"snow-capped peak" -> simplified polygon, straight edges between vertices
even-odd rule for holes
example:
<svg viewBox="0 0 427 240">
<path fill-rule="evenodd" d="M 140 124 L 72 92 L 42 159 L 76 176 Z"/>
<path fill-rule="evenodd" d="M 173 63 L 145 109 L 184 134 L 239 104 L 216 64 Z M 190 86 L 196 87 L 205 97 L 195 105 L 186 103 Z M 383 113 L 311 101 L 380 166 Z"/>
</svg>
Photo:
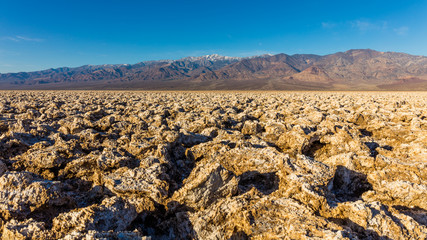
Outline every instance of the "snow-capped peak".
<svg viewBox="0 0 427 240">
<path fill-rule="evenodd" d="M 238 60 L 242 59 L 239 57 L 235 57 L 223 56 L 216 54 L 209 54 L 211 55 L 207 55 L 196 57 L 187 57 L 177 60 L 180 61 L 186 60 L 191 61 L 227 61 L 234 60 Z"/>
</svg>

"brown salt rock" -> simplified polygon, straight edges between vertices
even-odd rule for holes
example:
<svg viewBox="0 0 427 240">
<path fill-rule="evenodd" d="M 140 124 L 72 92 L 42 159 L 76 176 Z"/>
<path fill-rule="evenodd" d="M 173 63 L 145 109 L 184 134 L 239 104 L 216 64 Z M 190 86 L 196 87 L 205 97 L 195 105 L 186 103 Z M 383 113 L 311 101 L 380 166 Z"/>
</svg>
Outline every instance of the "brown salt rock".
<svg viewBox="0 0 427 240">
<path fill-rule="evenodd" d="M 172 200 L 180 203 L 186 206 L 197 209 L 202 209 L 206 208 L 213 203 L 221 199 L 229 197 L 237 193 L 238 181 L 234 174 L 216 162 L 201 161 L 195 167 L 188 178 L 184 180 L 183 187 L 176 191 L 172 197 Z"/>
<path fill-rule="evenodd" d="M 29 171 L 39 174 L 48 179 L 54 179 L 54 173 L 50 170 L 59 167 L 67 161 L 62 157 L 60 152 L 62 149 L 55 146 L 51 146 L 43 149 L 32 151 L 28 151 L 23 155 L 20 156 L 20 161 L 14 165 L 22 165 Z"/>
<path fill-rule="evenodd" d="M 342 227 L 329 223 L 326 219 L 314 215 L 312 210 L 292 199 L 286 198 L 278 198 L 267 196 L 263 196 L 255 189 L 252 190 L 242 195 L 218 201 L 208 208 L 200 211 L 189 214 L 195 232 L 199 238 L 204 239 L 220 238 L 221 239 L 275 239 L 279 238 L 290 239 L 319 239 L 323 238 L 332 239 L 349 239 L 344 236 L 352 235 L 342 231 Z M 225 222 L 229 224 L 222 224 Z"/>
<path fill-rule="evenodd" d="M 237 175 L 241 175 L 245 172 L 252 171 L 256 171 L 262 173 L 274 172 L 279 170 L 279 165 L 288 158 L 288 156 L 279 152 L 275 149 L 271 147 L 256 148 L 250 147 L 241 147 L 232 149 L 217 157 L 222 165 Z"/>
<path fill-rule="evenodd" d="M 102 171 L 113 169 L 125 166 L 130 164 L 132 160 L 128 157 L 124 156 L 117 151 L 117 149 L 104 148 L 102 153 L 99 156 L 96 161 L 98 169 Z"/>
<path fill-rule="evenodd" d="M 284 124 L 275 122 L 270 122 L 266 124 L 265 129 L 265 133 L 263 134 L 264 138 L 267 142 L 271 142 L 274 143 L 279 139 L 280 135 L 284 133 L 286 131 L 286 127 Z"/>
<path fill-rule="evenodd" d="M 391 239 L 408 239 L 414 233 L 412 231 L 417 232 L 420 239 L 424 239 L 427 235 L 427 228 L 421 225 L 404 215 L 399 213 L 395 210 L 388 207 L 378 202 L 365 203 L 359 200 L 360 201 L 341 203 L 324 216 L 332 219 L 339 224 L 347 226 L 356 232 L 366 228 L 365 237 L 381 238 L 387 237 Z"/>
<path fill-rule="evenodd" d="M 131 141 L 125 137 L 124 136 L 120 138 L 121 142 L 125 143 L 128 147 L 126 148 L 128 152 L 135 156 L 143 155 L 148 151 L 156 148 L 156 144 L 155 143 L 152 139 L 148 138 L 143 138 L 135 139 L 132 135 L 132 139 Z M 125 144 L 121 144 L 122 146 Z"/>
<path fill-rule="evenodd" d="M 334 169 L 320 162 L 314 160 L 303 155 L 297 155 L 296 159 L 289 158 L 284 160 L 281 165 L 278 175 L 280 179 L 278 191 L 274 192 L 275 195 L 294 199 L 302 203 L 314 211 L 329 211 L 329 205 L 328 201 L 334 202 L 335 201 L 330 192 L 329 185 L 334 176 Z"/>
<path fill-rule="evenodd" d="M 78 178 L 83 180 L 88 181 L 94 182 L 99 184 L 96 173 L 98 172 L 97 165 L 97 161 L 98 155 L 96 152 L 92 152 L 92 153 L 80 158 L 75 159 L 67 163 L 65 167 L 58 172 L 58 176 L 61 178 L 66 179 Z"/>
<path fill-rule="evenodd" d="M 301 126 L 297 125 L 290 130 L 282 134 L 281 134 L 279 138 L 275 144 L 282 149 L 282 151 L 288 152 L 294 154 L 302 153 L 303 149 L 309 144 L 310 135 L 309 137 L 304 131 Z"/>
<path fill-rule="evenodd" d="M 45 223 L 36 221 L 31 218 L 20 222 L 13 219 L 3 226 L 2 240 L 16 240 L 37 239 L 46 239 L 50 238 L 49 234 L 45 227 Z"/>
<path fill-rule="evenodd" d="M 246 135 L 254 135 L 261 132 L 262 130 L 262 128 L 260 124 L 256 121 L 255 121 L 247 120 L 249 121 L 245 121 L 242 129 L 241 132 Z"/>
<path fill-rule="evenodd" d="M 186 153 L 185 154 L 187 158 L 194 162 L 199 161 L 204 158 L 209 158 L 213 156 L 220 155 L 231 149 L 232 148 L 228 145 L 232 145 L 233 144 L 226 141 L 222 144 L 217 142 L 209 141 L 211 142 L 202 143 L 186 149 Z"/>
<path fill-rule="evenodd" d="M 124 200 L 118 197 L 111 197 L 103 200 L 101 204 L 97 205 L 94 205 L 80 209 L 76 209 L 69 212 L 59 214 L 56 218 L 53 219 L 53 225 L 52 230 L 56 232 L 57 236 L 61 237 L 68 233 L 75 232 L 85 232 L 91 230 L 101 231 L 100 232 L 113 230 L 114 231 L 124 231 L 136 217 L 137 215 L 135 208 Z"/>
<path fill-rule="evenodd" d="M 423 209 L 427 209 L 427 198 L 426 194 L 427 190 L 427 184 L 419 184 L 407 181 L 399 180 L 395 181 L 384 181 L 377 183 L 375 183 L 373 187 L 374 191 L 365 193 L 362 198 L 367 201 L 373 201 L 377 200 L 387 204 L 394 205 L 398 205 L 410 207 L 419 207 Z M 374 182 L 370 176 L 369 178 L 370 182 Z"/>
<path fill-rule="evenodd" d="M 201 134 L 189 132 L 183 129 L 180 130 L 179 138 L 179 142 L 185 146 L 190 147 L 201 143 L 206 142 L 209 140 L 209 137 Z"/>
<path fill-rule="evenodd" d="M 151 161 L 151 165 L 143 168 L 139 167 L 132 169 L 126 167 L 120 168 L 109 174 L 103 175 L 103 180 L 106 188 L 121 196 L 129 196 L 134 195 L 143 197 L 146 196 L 158 202 L 163 202 L 166 197 L 167 198 L 169 185 L 166 180 L 168 176 L 164 174 L 164 169 L 158 160 L 153 158 Z"/>
<path fill-rule="evenodd" d="M 3 219 L 8 219 L 16 217 L 25 217 L 32 212 L 42 207 L 45 208 L 55 208 L 71 204 L 71 201 L 67 195 L 63 192 L 62 188 L 64 187 L 60 182 L 45 180 L 32 173 L 26 172 L 7 172 L 0 177 L 0 212 Z"/>
<path fill-rule="evenodd" d="M 12 158 L 12 157 L 23 154 L 24 153 L 29 149 L 29 144 L 25 141 L 18 135 L 21 135 L 14 132 L 9 133 L 11 134 L 2 134 L 0 137 L 0 156 L 4 159 Z"/>
<path fill-rule="evenodd" d="M 218 130 L 220 130 L 216 127 L 209 127 L 202 130 L 201 135 L 208 136 L 206 137 L 215 138 L 218 134 Z"/>
</svg>

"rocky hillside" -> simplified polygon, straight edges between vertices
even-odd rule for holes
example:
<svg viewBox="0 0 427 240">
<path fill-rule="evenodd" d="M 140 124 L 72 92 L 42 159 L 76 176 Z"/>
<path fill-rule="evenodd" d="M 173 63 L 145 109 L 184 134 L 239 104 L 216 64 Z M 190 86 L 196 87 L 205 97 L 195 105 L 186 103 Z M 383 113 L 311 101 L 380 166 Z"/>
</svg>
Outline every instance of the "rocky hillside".
<svg viewBox="0 0 427 240">
<path fill-rule="evenodd" d="M 350 92 L 291 92 L 190 93 L 164 92 L 88 92 L 2 91 L 0 97 L 0 239 L 98 239 L 314 239 L 427 239 L 427 93 L 412 92 Z"/>
<path fill-rule="evenodd" d="M 380 52 L 367 49 L 365 50 L 351 50 L 323 56 L 308 54 L 287 55 L 283 54 L 258 56 L 247 58 L 226 57 L 217 55 L 210 55 L 199 57 L 189 57 L 173 61 L 172 60 L 143 62 L 132 65 L 127 64 L 113 65 L 85 66 L 74 68 L 62 68 L 33 72 L 0 74 L 0 88 L 5 89 L 167 89 L 193 90 L 230 89 L 255 90 L 257 89 L 272 90 L 306 89 L 310 90 L 329 89 L 339 89 L 352 90 L 356 89 L 373 90 L 427 90 L 427 57 L 393 52 Z"/>
</svg>

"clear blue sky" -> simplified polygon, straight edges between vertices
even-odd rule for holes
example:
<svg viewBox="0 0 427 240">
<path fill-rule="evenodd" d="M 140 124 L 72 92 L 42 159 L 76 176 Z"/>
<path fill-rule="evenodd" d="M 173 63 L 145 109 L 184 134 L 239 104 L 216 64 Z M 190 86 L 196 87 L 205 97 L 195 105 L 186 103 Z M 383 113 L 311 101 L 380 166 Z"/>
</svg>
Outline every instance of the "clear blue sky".
<svg viewBox="0 0 427 240">
<path fill-rule="evenodd" d="M 427 55 L 427 0 L 350 1 L 323 1 L 319 0 L 303 1 L 278 1 L 188 0 L 164 1 L 62 0 L 51 1 L 37 0 L 0 0 L 0 73 L 37 70 L 65 66 L 73 67 L 87 64 L 126 63 L 135 63 L 146 60 L 175 59 L 187 56 L 197 56 L 216 53 L 231 56 L 247 56 L 268 53 L 303 53 L 326 54 L 358 48 L 369 48 L 381 51 L 396 51 L 419 55 Z"/>
</svg>

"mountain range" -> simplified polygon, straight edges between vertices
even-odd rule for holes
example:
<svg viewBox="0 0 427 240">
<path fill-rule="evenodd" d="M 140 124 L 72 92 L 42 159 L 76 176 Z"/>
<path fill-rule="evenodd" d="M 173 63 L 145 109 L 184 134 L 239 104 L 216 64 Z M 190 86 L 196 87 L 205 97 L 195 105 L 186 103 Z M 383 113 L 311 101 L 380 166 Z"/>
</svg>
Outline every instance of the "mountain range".
<svg viewBox="0 0 427 240">
<path fill-rule="evenodd" d="M 355 49 L 327 55 L 301 54 L 289 55 L 285 54 L 253 56 L 245 58 L 221 56 L 215 54 L 198 57 L 188 57 L 177 60 L 146 61 L 134 64 L 98 65 L 89 65 L 73 68 L 65 67 L 32 72 L 25 72 L 0 74 L 0 89 L 94 89 L 105 90 L 109 89 L 182 90 L 427 90 L 427 57 L 395 52 L 381 52 L 369 49 Z"/>
</svg>

